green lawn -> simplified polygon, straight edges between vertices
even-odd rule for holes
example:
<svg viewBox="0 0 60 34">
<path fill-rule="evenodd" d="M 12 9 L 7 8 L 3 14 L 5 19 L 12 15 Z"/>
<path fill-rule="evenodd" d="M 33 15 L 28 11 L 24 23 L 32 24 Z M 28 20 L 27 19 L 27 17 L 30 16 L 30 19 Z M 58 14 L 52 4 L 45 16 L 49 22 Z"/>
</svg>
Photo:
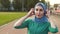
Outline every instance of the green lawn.
<svg viewBox="0 0 60 34">
<path fill-rule="evenodd" d="M 15 20 L 16 19 L 20 18 L 25 15 L 26 15 L 27 12 L 0 12 L 0 26 L 10 22 L 11 21 Z"/>
</svg>

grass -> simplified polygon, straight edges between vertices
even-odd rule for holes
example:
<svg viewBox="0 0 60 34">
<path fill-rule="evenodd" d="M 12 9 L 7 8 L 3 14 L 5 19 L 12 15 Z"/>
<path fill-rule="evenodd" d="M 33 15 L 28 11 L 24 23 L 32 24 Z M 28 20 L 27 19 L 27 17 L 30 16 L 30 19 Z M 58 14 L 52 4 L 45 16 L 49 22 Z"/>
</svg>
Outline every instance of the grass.
<svg viewBox="0 0 60 34">
<path fill-rule="evenodd" d="M 0 12 L 0 26 L 10 22 L 16 19 L 20 18 L 26 14 L 28 12 Z"/>
</svg>

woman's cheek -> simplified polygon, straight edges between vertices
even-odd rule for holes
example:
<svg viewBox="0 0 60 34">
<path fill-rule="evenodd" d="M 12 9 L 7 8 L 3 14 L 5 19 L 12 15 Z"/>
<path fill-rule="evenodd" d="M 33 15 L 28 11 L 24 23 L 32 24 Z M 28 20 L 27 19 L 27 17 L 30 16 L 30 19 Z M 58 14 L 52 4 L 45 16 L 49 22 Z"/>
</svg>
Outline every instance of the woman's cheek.
<svg viewBox="0 0 60 34">
<path fill-rule="evenodd" d="M 40 12 L 41 15 L 45 14 L 43 13 L 45 12 Z"/>
<path fill-rule="evenodd" d="M 38 15 L 38 12 L 36 10 L 35 15 Z"/>
</svg>

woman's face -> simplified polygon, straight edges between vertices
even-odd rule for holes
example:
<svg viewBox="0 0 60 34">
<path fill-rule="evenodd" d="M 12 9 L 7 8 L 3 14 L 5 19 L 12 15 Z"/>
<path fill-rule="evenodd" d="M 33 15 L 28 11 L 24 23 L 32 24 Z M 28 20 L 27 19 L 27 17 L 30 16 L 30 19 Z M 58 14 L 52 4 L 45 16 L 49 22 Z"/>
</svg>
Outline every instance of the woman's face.
<svg viewBox="0 0 60 34">
<path fill-rule="evenodd" d="M 44 14 L 44 11 L 42 7 L 40 6 L 36 6 L 35 9 L 35 15 L 37 18 L 41 18 Z"/>
</svg>

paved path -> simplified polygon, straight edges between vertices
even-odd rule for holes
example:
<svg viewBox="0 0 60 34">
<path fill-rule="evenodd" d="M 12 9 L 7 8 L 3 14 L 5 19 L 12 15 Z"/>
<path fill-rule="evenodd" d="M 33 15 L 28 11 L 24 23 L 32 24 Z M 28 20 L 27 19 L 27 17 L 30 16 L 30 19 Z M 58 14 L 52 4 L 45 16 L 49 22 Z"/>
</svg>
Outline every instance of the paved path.
<svg viewBox="0 0 60 34">
<path fill-rule="evenodd" d="M 15 29 L 14 30 L 13 25 L 17 20 L 15 20 L 11 22 L 10 23 L 1 27 L 0 28 L 0 34 L 27 34 L 27 28 L 21 29 Z M 51 15 L 50 19 L 55 22 L 58 27 L 59 31 L 57 34 L 60 34 L 60 18 L 56 16 Z M 49 34 L 51 34 L 50 32 Z"/>
</svg>

